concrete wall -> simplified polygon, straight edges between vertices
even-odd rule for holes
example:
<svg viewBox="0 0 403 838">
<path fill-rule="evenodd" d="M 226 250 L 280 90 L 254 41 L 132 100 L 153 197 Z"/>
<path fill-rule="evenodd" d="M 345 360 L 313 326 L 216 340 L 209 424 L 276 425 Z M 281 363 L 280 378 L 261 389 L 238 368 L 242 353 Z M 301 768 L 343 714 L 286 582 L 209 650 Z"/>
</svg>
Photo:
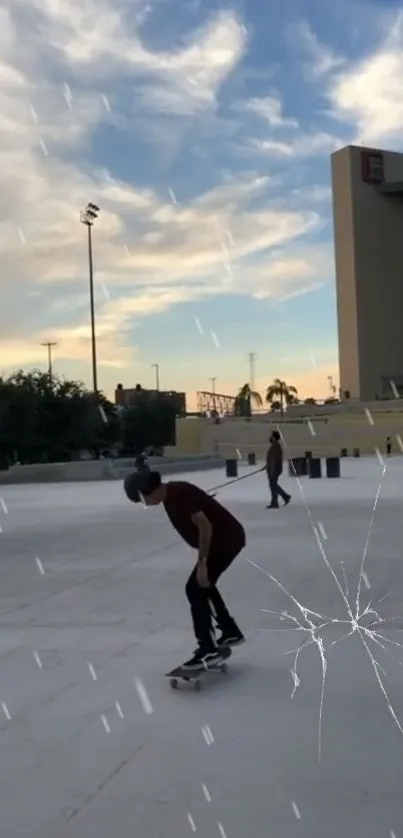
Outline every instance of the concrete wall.
<svg viewBox="0 0 403 838">
<path fill-rule="evenodd" d="M 301 404 L 294 406 L 287 411 L 286 416 L 287 420 L 298 418 L 329 417 L 341 415 L 345 417 L 353 415 L 363 415 L 366 408 L 375 415 L 382 414 L 403 414 L 403 399 L 394 399 L 367 401 L 364 404 L 358 400 L 350 400 L 328 405 L 307 405 Z"/>
<path fill-rule="evenodd" d="M 363 181 L 361 156 L 363 148 L 350 146 L 332 154 L 332 179 L 339 336 L 340 386 L 365 401 L 391 392 L 389 381 L 394 381 L 399 388 L 403 385 L 403 352 L 402 329 L 403 294 L 403 196 L 380 194 L 376 187 Z M 384 165 L 385 183 L 403 182 L 403 154 L 381 151 Z M 365 149 L 375 153 L 379 150 Z"/>
<path fill-rule="evenodd" d="M 201 425 L 198 418 L 192 417 L 183 421 L 181 420 L 176 420 L 176 447 L 183 453 L 192 452 L 201 450 Z M 168 453 L 166 449 L 165 453 Z"/>
<path fill-rule="evenodd" d="M 130 473 L 134 471 L 133 459 L 123 460 L 104 460 L 42 465 L 15 466 L 6 471 L 0 471 L 0 484 L 21 484 L 111 480 L 122 480 Z M 220 468 L 225 466 L 224 460 L 220 456 L 198 455 L 197 453 L 186 456 L 177 456 L 173 459 L 165 458 L 155 458 L 150 460 L 150 465 L 165 475 Z"/>
<path fill-rule="evenodd" d="M 311 426 L 304 415 L 292 421 L 273 421 L 272 416 L 254 417 L 250 422 L 236 418 L 223 419 L 218 425 L 211 419 L 177 419 L 177 441 L 182 442 L 187 450 L 182 451 L 179 446 L 166 449 L 166 457 L 150 459 L 150 464 L 164 474 L 182 473 L 224 467 L 224 459 L 237 458 L 239 452 L 244 460 L 253 451 L 259 460 L 264 459 L 271 430 L 280 428 L 284 439 L 286 457 L 299 456 L 309 449 L 316 456 L 338 456 L 342 448 L 347 448 L 350 456 L 355 448 L 359 448 L 362 455 L 372 455 L 376 447 L 385 454 L 386 436 L 392 437 L 392 453 L 400 453 L 403 445 L 403 408 L 394 411 L 379 401 L 370 406 L 374 425 L 369 424 L 363 405 L 349 413 L 336 411 L 327 415 L 311 415 Z M 47 483 L 68 481 L 75 482 L 98 480 L 121 480 L 134 469 L 133 459 L 110 461 L 106 460 L 44 465 L 16 466 L 7 471 L 0 472 L 0 484 L 13 483 Z M 185 426 L 187 422 L 190 426 L 189 434 Z M 193 442 L 194 450 L 188 450 Z"/>
<path fill-rule="evenodd" d="M 271 420 L 253 419 L 249 422 L 235 418 L 221 421 L 219 425 L 210 420 L 199 420 L 201 431 L 201 453 L 217 453 L 226 458 L 237 456 L 237 448 L 244 458 L 250 452 L 255 452 L 259 458 L 263 458 L 267 449 L 271 430 L 280 428 L 284 438 L 288 456 L 297 456 L 310 449 L 316 456 L 338 456 L 342 448 L 347 448 L 351 455 L 354 448 L 359 448 L 363 454 L 373 454 L 376 447 L 384 453 L 387 436 L 391 436 L 394 454 L 400 452 L 400 445 L 395 435 L 401 437 L 403 445 L 403 413 L 376 413 L 373 418 L 375 423 L 372 427 L 362 407 L 361 413 L 333 415 L 326 417 L 312 417 L 312 425 L 302 418 L 298 421 L 278 423 Z M 185 418 L 178 422 L 187 422 Z M 311 428 L 316 432 L 312 436 Z"/>
<path fill-rule="evenodd" d="M 357 301 L 356 296 L 356 268 L 352 188 L 351 159 L 350 148 L 344 148 L 332 155 L 331 160 L 334 242 L 336 278 L 340 380 L 342 390 L 349 390 L 353 398 L 359 397 L 360 392 L 358 336 Z"/>
</svg>

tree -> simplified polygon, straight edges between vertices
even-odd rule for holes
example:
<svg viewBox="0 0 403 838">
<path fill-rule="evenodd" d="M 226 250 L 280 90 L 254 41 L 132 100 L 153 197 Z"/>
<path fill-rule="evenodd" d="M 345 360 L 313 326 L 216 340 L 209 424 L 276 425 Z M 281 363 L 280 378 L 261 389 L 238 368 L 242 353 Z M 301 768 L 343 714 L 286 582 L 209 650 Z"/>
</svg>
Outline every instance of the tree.
<svg viewBox="0 0 403 838">
<path fill-rule="evenodd" d="M 0 382 L 0 452 L 13 462 L 16 456 L 23 463 L 64 461 L 81 449 L 88 449 L 97 457 L 103 448 L 110 447 L 120 436 L 120 425 L 116 409 L 101 392 L 96 396 L 87 392 L 82 384 L 78 382 L 58 379 L 39 372 L 26 374 L 21 370 L 5 381 Z"/>
<path fill-rule="evenodd" d="M 309 397 L 305 399 L 304 402 L 305 405 L 315 405 L 317 404 L 316 400 L 312 397 Z"/>
<path fill-rule="evenodd" d="M 96 394 L 85 392 L 84 394 L 82 408 L 84 413 L 81 434 L 81 447 L 88 449 L 93 456 L 98 459 L 103 449 L 108 451 L 121 442 L 121 432 L 122 434 L 121 422 L 117 406 L 111 403 L 101 391 Z"/>
<path fill-rule="evenodd" d="M 263 403 L 259 393 L 251 389 L 250 384 L 246 383 L 240 389 L 235 400 L 235 415 L 250 418 L 252 413 L 252 403 L 254 402 L 257 407 L 261 407 Z"/>
<path fill-rule="evenodd" d="M 97 459 L 103 450 L 122 445 L 132 453 L 138 453 L 148 446 L 162 447 L 175 444 L 175 419 L 181 408 L 179 402 L 164 394 L 142 390 L 141 385 L 136 386 L 131 405 L 115 406 L 100 391 L 96 394 L 87 391 L 80 382 L 59 379 L 36 371 L 28 374 L 19 371 L 4 381 L 0 378 L 0 465 L 14 462 L 17 458 L 21 463 L 58 462 L 76 458 L 83 449 L 90 452 Z"/>
<path fill-rule="evenodd" d="M 13 462 L 18 452 L 18 456 L 23 456 L 36 447 L 37 443 L 37 434 L 36 397 L 34 383 L 30 377 L 24 378 L 22 373 L 18 373 L 1 383 L 0 388 L 0 446 L 3 456 Z"/>
<path fill-rule="evenodd" d="M 296 388 L 277 378 L 273 382 L 267 389 L 265 401 L 271 405 L 278 401 L 280 405 L 281 419 L 284 415 L 284 406 L 287 405 L 287 406 L 298 403 L 298 392 Z"/>
<path fill-rule="evenodd" d="M 240 389 L 236 397 L 241 400 L 245 400 L 250 399 L 251 403 L 255 403 L 256 407 L 262 407 L 263 403 L 261 396 L 257 391 L 253 391 L 249 383 L 245 383 Z"/>
<path fill-rule="evenodd" d="M 148 446 L 162 447 L 175 444 L 175 421 L 177 412 L 174 404 L 165 394 L 160 392 L 138 391 L 130 404 L 126 406 L 121 415 L 123 448 L 136 454 L 140 453 Z"/>
</svg>

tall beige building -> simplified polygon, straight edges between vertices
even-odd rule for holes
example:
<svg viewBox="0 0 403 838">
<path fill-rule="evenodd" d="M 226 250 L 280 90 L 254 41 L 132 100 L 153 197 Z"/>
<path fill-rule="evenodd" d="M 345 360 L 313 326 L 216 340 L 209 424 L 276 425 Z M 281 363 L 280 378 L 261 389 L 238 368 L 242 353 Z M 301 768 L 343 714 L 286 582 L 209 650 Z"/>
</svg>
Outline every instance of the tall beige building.
<svg viewBox="0 0 403 838">
<path fill-rule="evenodd" d="M 403 154 L 375 149 L 348 146 L 334 153 L 331 157 L 338 322 L 340 378 L 340 389 L 350 392 L 351 397 L 365 401 L 396 394 L 395 389 L 403 393 Z"/>
</svg>

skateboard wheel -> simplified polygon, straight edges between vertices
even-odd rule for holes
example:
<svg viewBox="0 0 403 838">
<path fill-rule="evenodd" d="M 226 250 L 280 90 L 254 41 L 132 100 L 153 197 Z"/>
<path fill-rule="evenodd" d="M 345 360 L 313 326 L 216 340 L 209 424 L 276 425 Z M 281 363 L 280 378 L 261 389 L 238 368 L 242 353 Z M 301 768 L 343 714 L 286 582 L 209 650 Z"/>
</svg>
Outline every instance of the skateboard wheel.
<svg viewBox="0 0 403 838">
<path fill-rule="evenodd" d="M 195 683 L 195 689 L 196 691 L 200 691 L 201 689 L 201 684 L 200 680 L 196 680 Z"/>
<path fill-rule="evenodd" d="M 170 685 L 172 689 L 177 689 L 178 685 L 178 683 L 177 679 L 171 679 L 170 681 Z"/>
</svg>

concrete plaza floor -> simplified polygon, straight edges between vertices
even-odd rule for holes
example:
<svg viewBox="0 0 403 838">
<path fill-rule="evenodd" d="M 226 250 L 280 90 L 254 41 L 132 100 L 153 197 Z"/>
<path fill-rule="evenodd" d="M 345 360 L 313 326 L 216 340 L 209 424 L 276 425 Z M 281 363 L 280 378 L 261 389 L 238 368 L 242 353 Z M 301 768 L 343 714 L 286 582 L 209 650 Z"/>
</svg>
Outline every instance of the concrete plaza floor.
<svg viewBox="0 0 403 838">
<path fill-rule="evenodd" d="M 0 507 L 0 785 L 1 833 L 7 838 L 186 838 L 196 831 L 207 838 L 295 838 L 358 836 L 377 838 L 402 835 L 403 706 L 403 459 L 391 459 L 384 470 L 376 459 L 343 461 L 341 480 L 283 479 L 294 495 L 289 508 L 268 512 L 265 475 L 250 476 L 218 492 L 218 498 L 242 520 L 249 539 L 244 553 L 223 578 L 220 587 L 249 641 L 233 654 L 227 676 L 208 676 L 200 693 L 188 688 L 172 692 L 163 674 L 186 658 L 194 647 L 184 587 L 195 557 L 172 529 L 162 508 L 143 510 L 127 503 L 119 483 L 3 486 Z M 209 489 L 226 481 L 222 472 L 206 472 L 183 477 Z M 365 557 L 358 598 L 357 590 L 364 551 Z"/>
</svg>

